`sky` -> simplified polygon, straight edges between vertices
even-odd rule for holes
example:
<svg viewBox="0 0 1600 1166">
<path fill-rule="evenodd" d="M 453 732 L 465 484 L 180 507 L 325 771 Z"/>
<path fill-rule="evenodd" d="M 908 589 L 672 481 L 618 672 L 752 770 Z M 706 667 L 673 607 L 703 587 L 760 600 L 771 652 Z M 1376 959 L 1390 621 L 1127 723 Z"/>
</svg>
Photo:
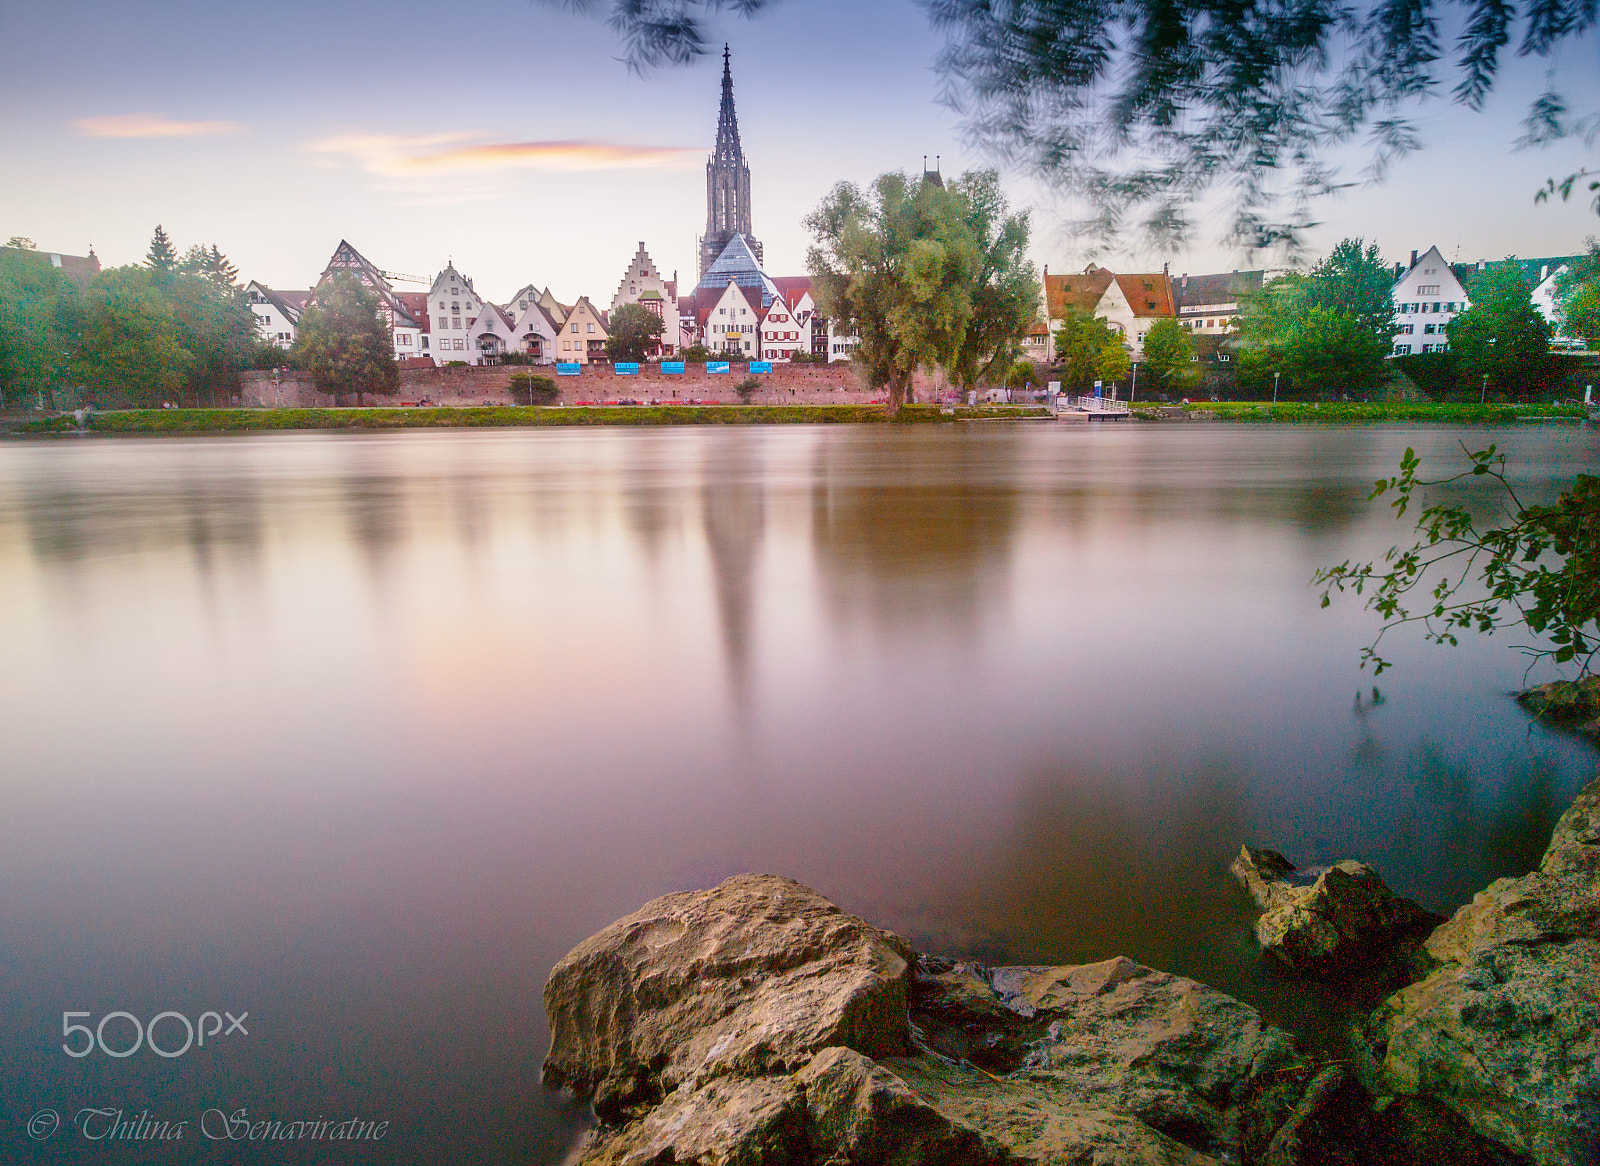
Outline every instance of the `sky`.
<svg viewBox="0 0 1600 1166">
<path fill-rule="evenodd" d="M 607 304 L 641 240 L 659 267 L 691 281 L 705 210 L 704 164 L 714 142 L 720 87 L 720 53 L 687 67 L 633 76 L 605 23 L 538 0 L 278 0 L 265 4 L 189 0 L 0 0 L 0 239 L 23 234 L 48 251 L 97 254 L 106 266 L 142 261 L 157 222 L 179 246 L 217 243 L 246 277 L 279 289 L 309 288 L 342 238 L 384 270 L 429 279 L 450 261 L 488 298 L 503 302 L 530 281 L 570 303 L 582 294 Z M 947 175 L 994 161 L 963 138 L 959 118 L 941 104 L 933 60 L 942 43 L 910 0 L 785 0 L 752 21 L 729 15 L 714 28 L 731 46 L 741 136 L 753 177 L 753 225 L 772 275 L 803 274 L 808 237 L 801 220 L 840 179 L 864 183 L 885 170 L 915 170 L 935 154 Z M 1448 258 L 1468 260 L 1572 254 L 1600 225 L 1586 201 L 1534 205 L 1534 190 L 1600 156 L 1573 142 L 1533 153 L 1512 150 L 1522 112 L 1543 84 L 1543 66 L 1514 61 L 1483 114 L 1434 101 L 1417 115 L 1427 148 L 1398 164 L 1386 180 L 1317 204 L 1312 254 L 1350 235 L 1378 243 L 1391 262 L 1437 243 Z M 1026 176 L 1002 171 L 1014 206 L 1034 208 L 1033 260 L 1056 271 L 1081 270 L 1090 251 L 1066 226 L 1076 208 Z M 1210 213 L 1186 250 L 1159 255 L 1130 244 L 1097 257 L 1113 269 L 1202 273 L 1271 263 L 1220 245 L 1221 214 Z M 1600 47 L 1592 34 L 1556 60 L 1557 76 L 1581 108 L 1600 109 Z M 1358 149 L 1342 157 L 1353 177 L 1365 159 Z"/>
</svg>

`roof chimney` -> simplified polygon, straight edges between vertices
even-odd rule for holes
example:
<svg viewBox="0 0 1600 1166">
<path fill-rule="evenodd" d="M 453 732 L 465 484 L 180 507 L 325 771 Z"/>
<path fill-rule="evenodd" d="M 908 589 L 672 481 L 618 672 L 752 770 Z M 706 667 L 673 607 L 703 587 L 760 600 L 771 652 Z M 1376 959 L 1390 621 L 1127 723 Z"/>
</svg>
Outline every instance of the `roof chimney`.
<svg viewBox="0 0 1600 1166">
<path fill-rule="evenodd" d="M 1410 254 L 1410 266 L 1415 267 L 1417 263 L 1417 251 L 1413 249 Z"/>
</svg>

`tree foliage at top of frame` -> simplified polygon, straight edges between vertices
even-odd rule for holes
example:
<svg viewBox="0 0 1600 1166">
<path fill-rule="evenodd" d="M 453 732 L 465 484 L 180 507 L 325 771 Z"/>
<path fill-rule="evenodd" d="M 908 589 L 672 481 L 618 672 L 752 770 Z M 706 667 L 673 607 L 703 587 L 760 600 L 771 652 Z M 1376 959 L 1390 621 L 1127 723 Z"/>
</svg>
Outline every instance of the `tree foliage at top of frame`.
<svg viewBox="0 0 1600 1166">
<path fill-rule="evenodd" d="M 1523 505 L 1505 474 L 1505 455 L 1494 446 L 1468 454 L 1471 467 L 1441 480 L 1419 479 L 1420 458 L 1407 447 L 1397 477 L 1377 480 L 1369 499 L 1393 493 L 1392 507 L 1403 517 L 1419 488 L 1440 486 L 1471 477 L 1494 478 L 1514 512 L 1511 521 L 1499 526 L 1482 526 L 1463 505 L 1440 503 L 1423 509 L 1416 526 L 1420 537 L 1409 548 L 1392 547 L 1381 564 L 1347 562 L 1317 571 L 1313 583 L 1322 587 L 1321 604 L 1328 607 L 1333 593 L 1352 590 L 1386 621 L 1375 640 L 1361 653 L 1362 667 L 1371 662 L 1377 675 L 1393 664 L 1377 652 L 1383 637 L 1396 626 L 1420 622 L 1430 643 L 1457 645 L 1459 632 L 1491 633 L 1504 625 L 1521 626 L 1545 640 L 1544 645 L 1523 645 L 1533 664 L 1543 659 L 1559 664 L 1578 663 L 1579 679 L 1590 674 L 1600 647 L 1600 477 L 1582 474 L 1551 506 Z"/>
<path fill-rule="evenodd" d="M 947 38 L 938 61 L 947 103 L 963 114 L 971 137 L 1085 200 L 1092 211 L 1084 225 L 1104 241 L 1135 225 L 1157 246 L 1178 246 L 1190 237 L 1190 206 L 1215 188 L 1229 190 L 1232 208 L 1227 241 L 1247 249 L 1276 248 L 1294 255 L 1316 198 L 1348 184 L 1324 161 L 1330 149 L 1365 136 L 1371 157 L 1369 177 L 1380 177 L 1395 159 L 1422 146 L 1422 133 L 1409 116 L 1421 100 L 1448 90 L 1453 102 L 1479 110 L 1492 90 L 1505 52 L 1551 61 L 1562 44 L 1588 37 L 1596 23 L 1596 0 L 917 0 L 933 26 Z M 705 22 L 721 12 L 753 17 L 774 0 L 549 0 L 583 12 L 605 11 L 635 69 L 688 62 L 707 51 Z M 1538 145 L 1577 134 L 1592 143 L 1600 116 L 1576 117 L 1553 78 L 1528 111 L 1520 145 Z M 1575 176 L 1543 192 L 1568 194 Z"/>
</svg>

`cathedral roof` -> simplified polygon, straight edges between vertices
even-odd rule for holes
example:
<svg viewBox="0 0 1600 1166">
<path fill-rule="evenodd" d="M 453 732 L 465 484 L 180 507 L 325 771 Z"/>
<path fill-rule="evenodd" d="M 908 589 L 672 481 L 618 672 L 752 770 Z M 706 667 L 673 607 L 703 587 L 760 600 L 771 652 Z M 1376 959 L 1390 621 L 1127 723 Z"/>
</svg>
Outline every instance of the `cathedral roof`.
<svg viewBox="0 0 1600 1166">
<path fill-rule="evenodd" d="M 735 233 L 720 255 L 705 272 L 698 286 L 702 289 L 709 288 L 722 289 L 731 280 L 743 288 L 760 289 L 764 305 L 771 297 L 782 295 L 779 288 L 762 270 L 744 235 Z"/>
</svg>

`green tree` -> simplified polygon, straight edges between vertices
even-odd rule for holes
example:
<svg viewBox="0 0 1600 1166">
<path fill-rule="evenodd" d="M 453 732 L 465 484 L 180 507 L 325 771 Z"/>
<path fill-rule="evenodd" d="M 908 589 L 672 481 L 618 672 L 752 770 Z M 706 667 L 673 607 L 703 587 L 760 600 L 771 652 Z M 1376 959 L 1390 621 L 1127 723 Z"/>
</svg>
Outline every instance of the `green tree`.
<svg viewBox="0 0 1600 1166">
<path fill-rule="evenodd" d="M 804 223 L 818 241 L 807 253 L 820 312 L 861 337 L 854 358 L 872 389 L 886 389 L 891 414 L 906 402 L 913 373 L 920 367 L 951 366 L 958 356 L 973 309 L 973 293 L 982 263 L 979 246 L 954 206 L 954 197 L 947 188 L 897 172 L 881 175 L 866 193 L 852 183 L 839 183 Z"/>
<path fill-rule="evenodd" d="M 1309 273 L 1293 272 L 1272 281 L 1244 299 L 1237 321 L 1238 341 L 1237 375 L 1242 388 L 1263 393 L 1278 377 L 1283 395 L 1334 396 L 1371 389 L 1388 375 L 1385 359 L 1392 347 L 1392 281 L 1374 247 L 1363 247 L 1363 241 L 1346 239 Z"/>
<path fill-rule="evenodd" d="M 1200 375 L 1195 365 L 1195 352 L 1192 337 L 1174 318 L 1158 319 L 1144 338 L 1143 360 L 1149 385 L 1170 392 L 1184 392 L 1199 383 Z"/>
<path fill-rule="evenodd" d="M 979 264 L 971 294 L 971 312 L 963 336 L 947 368 L 951 381 L 970 391 L 980 379 L 1017 358 L 1023 336 L 1037 316 L 1041 290 L 1032 264 L 1025 258 L 1031 229 L 1028 212 L 1010 213 L 994 169 L 966 173 L 948 185 L 955 211 L 979 249 Z"/>
<path fill-rule="evenodd" d="M 222 282 L 214 273 L 178 272 L 162 289 L 171 309 L 177 328 L 177 339 L 189 355 L 189 371 L 186 380 L 186 396 L 190 402 L 213 404 L 239 389 L 241 370 L 249 366 L 257 354 L 257 325 L 242 289 Z"/>
<path fill-rule="evenodd" d="M 632 362 L 642 361 L 658 346 L 665 329 L 662 319 L 654 313 L 638 304 L 625 304 L 610 316 L 609 335 L 605 343 L 605 349 L 611 361 Z"/>
<path fill-rule="evenodd" d="M 215 244 L 207 247 L 196 243 L 188 249 L 178 264 L 179 271 L 204 277 L 219 287 L 230 290 L 237 286 L 237 270 Z"/>
<path fill-rule="evenodd" d="M 1114 383 L 1127 378 L 1131 368 L 1131 357 L 1125 341 L 1120 334 L 1113 333 L 1101 347 L 1098 358 L 1098 378 L 1108 383 Z"/>
<path fill-rule="evenodd" d="M 179 323 L 159 281 L 161 273 L 146 267 L 120 267 L 101 272 L 90 286 L 86 301 L 78 376 L 94 402 L 126 402 L 150 408 L 181 395 L 194 360 L 179 341 Z"/>
<path fill-rule="evenodd" d="M 76 285 L 38 254 L 0 254 L 0 406 L 19 404 L 35 393 L 48 408 L 54 408 L 54 393 L 68 378 L 81 345 L 82 307 Z"/>
<path fill-rule="evenodd" d="M 1345 238 L 1311 270 L 1311 303 L 1349 317 L 1382 341 L 1385 352 L 1389 349 L 1394 331 L 1393 272 L 1382 259 L 1376 244 L 1364 247 L 1364 239 Z"/>
<path fill-rule="evenodd" d="M 1368 138 L 1376 173 L 1426 140 L 1409 116 L 1445 89 L 1463 108 L 1479 110 L 1492 91 L 1503 51 L 1516 40 L 1516 54 L 1553 61 L 1564 44 L 1594 36 L 1593 0 L 1371 0 L 1222 4 L 1206 0 L 1107 0 L 1098 4 L 1057 0 L 921 0 L 929 21 L 947 40 L 937 62 L 951 103 L 962 112 L 974 137 L 1088 201 L 1092 223 L 1109 239 L 1133 221 L 1163 245 L 1183 238 L 1190 226 L 1190 209 L 1217 188 L 1233 192 L 1229 239 L 1248 247 L 1291 245 L 1313 221 L 1312 202 L 1345 186 L 1329 164 L 1330 154 Z M 730 7 L 745 16 L 763 11 L 773 0 L 676 0 L 671 4 L 585 0 L 582 9 L 606 9 L 635 67 L 691 61 L 707 50 L 707 25 Z M 1595 119 L 1570 116 L 1551 67 L 1549 86 L 1529 108 L 1523 142 L 1535 144 L 1584 133 Z"/>
<path fill-rule="evenodd" d="M 302 318 L 293 352 L 297 365 L 310 373 L 317 389 L 337 396 L 354 391 L 360 406 L 367 392 L 388 395 L 397 392 L 399 379 L 388 329 L 380 313 L 378 297 L 363 283 L 347 273 L 337 273 L 320 285 Z"/>
<path fill-rule="evenodd" d="M 1416 527 L 1420 536 L 1411 547 L 1390 549 L 1382 564 L 1346 562 L 1317 572 L 1313 582 L 1322 587 L 1321 605 L 1328 607 L 1332 594 L 1352 590 L 1385 620 L 1375 640 L 1362 652 L 1362 667 L 1371 662 L 1377 674 L 1392 665 L 1377 653 L 1384 635 L 1397 626 L 1419 623 L 1431 643 L 1457 645 L 1460 631 L 1488 634 L 1505 625 L 1522 626 L 1546 642 L 1522 647 L 1533 659 L 1578 664 L 1580 678 L 1590 672 L 1600 645 L 1600 477 L 1579 474 L 1573 486 L 1549 506 L 1525 505 L 1505 474 L 1506 457 L 1493 446 L 1469 454 L 1470 468 L 1438 480 L 1418 478 L 1421 459 L 1408 447 L 1396 478 L 1377 480 L 1369 498 L 1392 494 L 1397 517 L 1403 517 L 1419 488 L 1444 486 L 1472 477 L 1494 481 L 1513 518 L 1500 526 L 1483 526 L 1465 505 L 1442 501 L 1423 509 Z"/>
<path fill-rule="evenodd" d="M 1065 386 L 1081 393 L 1087 391 L 1095 379 L 1116 379 L 1103 376 L 1102 369 L 1108 345 L 1122 346 L 1121 338 L 1103 318 L 1092 316 L 1076 307 L 1068 307 L 1054 335 L 1056 359 Z M 1124 362 L 1126 366 L 1126 351 L 1124 346 Z"/>
<path fill-rule="evenodd" d="M 1543 387 L 1553 370 L 1549 354 L 1550 327 L 1532 303 L 1531 289 L 1520 265 L 1510 261 L 1484 268 L 1466 287 L 1472 307 L 1450 320 L 1446 332 L 1459 366 L 1472 382 L 1503 394 L 1522 392 Z"/>
<path fill-rule="evenodd" d="M 1587 252 L 1556 277 L 1556 291 L 1559 313 L 1563 334 L 1584 339 L 1592 349 L 1600 345 L 1600 241 L 1591 236 L 1587 241 Z"/>
<path fill-rule="evenodd" d="M 32 239 L 24 236 L 12 236 L 7 239 L 6 247 L 24 250 L 36 250 L 36 245 Z"/>
<path fill-rule="evenodd" d="M 155 228 L 145 264 L 152 271 L 163 277 L 172 273 L 178 269 L 178 257 L 171 241 L 159 223 Z"/>
</svg>

